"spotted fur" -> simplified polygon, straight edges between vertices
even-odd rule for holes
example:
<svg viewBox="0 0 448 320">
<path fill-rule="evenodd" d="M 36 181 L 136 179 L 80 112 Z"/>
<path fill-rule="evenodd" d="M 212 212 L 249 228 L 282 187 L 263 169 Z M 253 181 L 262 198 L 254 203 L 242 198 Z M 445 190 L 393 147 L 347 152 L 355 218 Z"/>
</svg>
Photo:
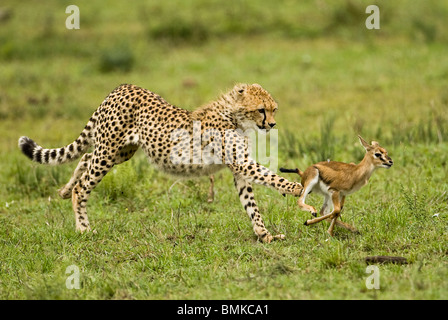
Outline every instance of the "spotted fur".
<svg viewBox="0 0 448 320">
<path fill-rule="evenodd" d="M 86 207 L 90 193 L 103 178 L 114 166 L 130 159 L 138 148 L 142 148 L 153 164 L 164 172 L 185 177 L 194 177 L 202 175 L 210 175 L 226 166 L 232 171 L 240 200 L 251 220 L 255 233 L 262 242 L 270 242 L 275 239 L 283 239 L 283 235 L 272 236 L 265 226 L 254 198 L 252 182 L 273 188 L 284 194 L 300 195 L 302 188 L 300 183 L 290 182 L 252 160 L 247 150 L 247 137 L 242 133 L 249 129 L 271 129 L 276 123 L 274 117 L 278 107 L 270 94 L 259 85 L 238 84 L 231 90 L 217 99 L 192 112 L 172 105 L 156 94 L 140 87 L 126 84 L 118 87 L 109 94 L 93 114 L 77 139 L 69 145 L 54 149 L 45 149 L 27 137 L 20 137 L 19 146 L 24 154 L 34 161 L 42 164 L 59 165 L 82 157 L 69 182 L 58 192 L 63 199 L 71 198 L 76 221 L 76 229 L 82 232 L 90 230 Z M 226 150 L 220 154 L 221 162 L 204 163 L 192 161 L 203 153 L 207 146 L 215 150 Z M 180 130 L 192 136 L 198 129 L 205 139 L 199 142 L 173 138 L 173 134 Z M 172 154 L 177 154 L 179 162 L 172 161 Z M 194 123 L 200 123 L 199 129 Z M 94 149 L 88 152 L 91 145 Z"/>
</svg>

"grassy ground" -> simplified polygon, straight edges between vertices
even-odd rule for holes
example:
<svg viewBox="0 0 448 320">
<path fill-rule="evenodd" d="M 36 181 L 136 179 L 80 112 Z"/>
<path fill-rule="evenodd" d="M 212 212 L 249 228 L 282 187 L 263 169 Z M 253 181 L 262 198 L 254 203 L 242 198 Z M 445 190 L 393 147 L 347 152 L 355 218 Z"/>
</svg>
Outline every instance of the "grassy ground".
<svg viewBox="0 0 448 320">
<path fill-rule="evenodd" d="M 11 18 L 0 18 L 0 238 L 0 299 L 431 299 L 448 299 L 447 237 L 448 227 L 448 113 L 448 65 L 447 30 L 443 27 L 448 7 L 434 0 L 407 7 L 406 1 L 375 1 L 381 10 L 381 30 L 365 29 L 365 3 L 351 0 L 337 5 L 329 1 L 264 1 L 243 1 L 223 9 L 221 1 L 136 2 L 134 6 L 118 1 L 106 7 L 80 0 L 81 30 L 65 29 L 65 4 L 55 0 L 39 6 L 29 1 L 5 1 L 0 10 Z M 327 158 L 349 162 L 361 160 L 364 151 L 355 137 L 359 133 L 367 140 L 376 140 L 386 147 L 395 164 L 390 170 L 377 170 L 367 187 L 347 198 L 342 219 L 361 230 L 361 236 L 337 229 L 334 238 L 328 240 L 325 223 L 310 227 L 302 226 L 309 214 L 299 211 L 293 198 L 256 186 L 256 198 L 269 231 L 286 234 L 287 240 L 266 245 L 257 242 L 235 191 L 230 172 L 222 171 L 216 177 L 216 201 L 207 204 L 208 178 L 179 181 L 154 170 L 140 151 L 132 160 L 114 169 L 93 192 L 88 205 L 90 221 L 97 234 L 76 234 L 70 201 L 59 200 L 56 190 L 68 180 L 77 163 L 59 167 L 35 166 L 18 151 L 17 140 L 22 134 L 30 136 L 46 147 L 60 147 L 75 139 L 96 107 L 113 88 L 122 83 L 133 83 L 159 93 L 171 103 L 191 109 L 215 98 L 237 82 L 260 83 L 273 94 L 281 107 L 277 118 L 279 165 L 304 167 Z M 407 257 L 409 265 L 380 265 L 380 290 L 367 289 L 365 256 L 390 255 Z M 67 267 L 74 265 L 80 269 L 80 290 L 66 289 Z M 310 204 L 320 206 L 321 198 L 310 195 Z"/>
</svg>

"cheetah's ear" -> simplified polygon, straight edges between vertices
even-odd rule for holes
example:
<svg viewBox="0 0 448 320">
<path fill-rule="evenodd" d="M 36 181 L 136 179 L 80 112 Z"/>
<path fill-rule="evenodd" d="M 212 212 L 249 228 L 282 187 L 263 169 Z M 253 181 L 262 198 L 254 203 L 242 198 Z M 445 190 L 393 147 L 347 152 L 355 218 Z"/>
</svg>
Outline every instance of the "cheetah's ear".
<svg viewBox="0 0 448 320">
<path fill-rule="evenodd" d="M 236 99 L 237 101 L 241 101 L 243 98 L 246 92 L 247 86 L 246 84 L 238 84 L 234 86 L 234 91 L 236 94 Z"/>
<path fill-rule="evenodd" d="M 234 89 L 236 89 L 236 90 L 239 95 L 243 95 L 247 87 L 247 85 L 245 84 L 237 84 Z"/>
</svg>

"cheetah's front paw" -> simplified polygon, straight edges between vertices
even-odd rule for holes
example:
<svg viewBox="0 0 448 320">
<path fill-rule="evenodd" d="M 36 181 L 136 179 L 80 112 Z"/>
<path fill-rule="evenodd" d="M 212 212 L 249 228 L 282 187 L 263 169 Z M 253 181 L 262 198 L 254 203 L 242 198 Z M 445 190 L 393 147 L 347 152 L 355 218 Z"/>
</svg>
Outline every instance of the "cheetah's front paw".
<svg viewBox="0 0 448 320">
<path fill-rule="evenodd" d="M 299 197 L 300 197 L 303 191 L 303 186 L 299 183 L 297 183 L 294 189 L 293 194 L 294 196 Z"/>
<path fill-rule="evenodd" d="M 287 237 L 283 234 L 277 234 L 279 235 L 274 235 L 273 238 L 273 240 L 285 240 L 286 238 Z"/>
<path fill-rule="evenodd" d="M 63 199 L 67 199 L 71 198 L 72 194 L 72 190 L 69 190 L 64 187 L 58 190 L 58 192 L 59 196 Z"/>
<path fill-rule="evenodd" d="M 260 240 L 265 243 L 271 243 L 273 241 L 281 240 L 285 240 L 285 238 L 286 238 L 284 234 L 280 234 L 272 236 L 272 235 L 269 234 Z"/>
</svg>

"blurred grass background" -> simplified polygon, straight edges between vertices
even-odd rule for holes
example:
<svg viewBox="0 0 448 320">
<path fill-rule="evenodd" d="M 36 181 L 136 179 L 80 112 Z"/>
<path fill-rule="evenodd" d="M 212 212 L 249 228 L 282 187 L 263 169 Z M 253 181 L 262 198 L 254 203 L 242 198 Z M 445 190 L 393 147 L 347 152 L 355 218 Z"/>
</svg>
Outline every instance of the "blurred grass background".
<svg viewBox="0 0 448 320">
<path fill-rule="evenodd" d="M 0 14 L 0 117 L 4 130 L 0 141 L 6 154 L 16 150 L 16 136 L 37 131 L 37 140 L 47 141 L 49 146 L 60 146 L 74 139 L 85 121 L 111 90 L 121 83 L 134 83 L 160 94 L 173 104 L 192 109 L 212 99 L 238 82 L 261 83 L 280 102 L 279 127 L 280 157 L 303 159 L 301 166 L 324 159 L 339 157 L 337 144 L 356 145 L 356 134 L 361 133 L 368 139 L 378 139 L 385 145 L 422 142 L 427 143 L 446 141 L 448 117 L 446 110 L 448 99 L 447 83 L 448 75 L 447 43 L 448 37 L 445 19 L 448 15 L 448 6 L 439 0 L 410 5 L 405 1 L 373 1 L 380 9 L 380 30 L 368 30 L 365 26 L 365 2 L 350 0 L 335 3 L 331 1 L 266 1 L 260 4 L 256 1 L 233 1 L 225 5 L 218 1 L 198 1 L 138 2 L 132 4 L 116 1 L 107 6 L 80 1 L 80 30 L 68 30 L 65 26 L 67 1 L 50 1 L 37 5 L 31 1 L 3 1 Z M 363 156 L 355 147 L 353 156 Z"/>
<path fill-rule="evenodd" d="M 131 5 L 116 1 L 107 6 L 79 1 L 81 26 L 79 30 L 65 29 L 67 1 L 47 1 L 43 4 L 25 1 L 19 3 L 4 1 L 1 8 L 0 33 L 1 88 L 0 119 L 58 119 L 85 120 L 112 88 L 122 83 L 135 83 L 161 94 L 170 102 L 191 109 L 214 98 L 237 82 L 259 82 L 275 96 L 284 111 L 279 114 L 280 124 L 285 128 L 307 122 L 305 132 L 318 132 L 320 124 L 331 121 L 335 131 L 350 126 L 356 131 L 366 128 L 365 123 L 376 118 L 368 135 L 380 134 L 378 138 L 408 135 L 413 139 L 432 139 L 437 135 L 444 137 L 446 120 L 442 107 L 447 105 L 446 81 L 448 74 L 446 47 L 448 33 L 445 22 L 448 8 L 442 1 L 431 1 L 410 5 L 405 1 L 375 2 L 381 9 L 381 30 L 367 30 L 364 25 L 367 16 L 364 1 L 304 1 L 299 4 L 293 1 L 268 1 L 261 3 L 245 0 L 224 5 L 219 1 L 171 1 L 163 4 L 154 1 L 136 2 Z M 397 131 L 381 130 L 380 125 L 386 121 Z M 288 114 L 288 110 L 300 110 L 293 120 Z"/>
<path fill-rule="evenodd" d="M 110 1 L 106 2 L 49 0 L 44 2 L 3 0 L 0 4 L 0 181 L 0 208 L 3 260 L 0 264 L 4 297 L 45 297 L 52 290 L 51 297 L 78 297 L 53 282 L 64 263 L 84 263 L 93 275 L 85 280 L 85 286 L 102 281 L 100 289 L 79 294 L 83 298 L 114 297 L 123 298 L 142 297 L 135 275 L 122 265 L 135 252 L 122 237 L 143 250 L 138 271 L 149 272 L 145 294 L 158 298 L 249 298 L 358 297 L 363 269 L 353 261 L 365 254 L 408 253 L 418 264 L 431 266 L 422 276 L 419 266 L 401 270 L 392 267 L 385 270 L 395 282 L 383 293 L 383 297 L 426 298 L 446 298 L 446 254 L 446 219 L 437 224 L 425 219 L 437 213 L 446 217 L 448 194 L 447 180 L 448 138 L 448 3 L 441 1 L 326 1 L 322 0 L 230 1 Z M 217 204 L 203 207 L 208 181 L 178 183 L 171 191 L 174 179 L 153 170 L 141 153 L 106 177 L 92 195 L 89 218 L 100 230 L 99 238 L 75 236 L 70 204 L 56 199 L 56 189 L 67 181 L 76 164 L 59 167 L 41 167 L 30 163 L 17 149 L 17 138 L 26 134 L 46 147 L 59 147 L 73 141 L 106 95 L 119 84 L 132 83 L 158 93 L 171 103 L 191 110 L 215 98 L 238 82 L 259 83 L 278 101 L 279 165 L 304 168 L 314 162 L 329 159 L 351 162 L 360 160 L 364 154 L 355 135 L 360 134 L 367 140 L 377 140 L 388 149 L 395 162 L 394 168 L 373 178 L 372 185 L 353 196 L 355 204 L 347 208 L 347 216 L 365 228 L 364 238 L 354 240 L 346 235 L 327 247 L 317 240 L 324 235 L 325 226 L 303 231 L 297 228 L 305 217 L 295 206 L 294 199 L 284 199 L 270 190 L 257 188 L 259 203 L 269 228 L 276 227 L 293 240 L 268 249 L 243 241 L 252 237 L 249 223 L 234 193 L 230 172 L 220 173 L 217 180 Z M 267 278 L 278 279 L 287 291 L 270 290 L 279 284 L 266 281 L 262 289 L 249 280 L 255 277 L 249 270 L 258 266 Z M 380 9 L 380 30 L 367 30 L 365 7 L 375 3 Z M 76 4 L 80 10 L 80 30 L 66 30 L 66 6 Z M 169 251 L 173 242 L 192 254 L 190 265 L 182 262 L 186 254 Z M 324 274 L 308 278 L 316 259 Z M 114 260 L 98 248 L 102 244 L 122 258 Z M 101 266 L 110 262 L 110 278 L 101 276 Z M 228 231 L 235 239 L 211 232 L 213 227 Z M 148 244 L 159 258 L 155 263 L 144 249 Z M 329 277 L 335 281 L 331 291 L 319 280 Z M 227 283 L 226 279 L 239 279 L 247 275 L 248 283 Z M 91 250 L 84 258 L 77 250 L 84 245 Z M 206 275 L 205 285 L 199 286 L 198 270 Z M 213 259 L 229 266 L 222 274 Z M 411 291 L 406 291 L 411 278 L 418 280 Z M 25 290 L 17 274 L 28 280 Z M 177 224 L 182 215 L 185 231 Z M 203 289 L 192 294 L 195 284 Z M 378 297 L 363 290 L 367 298 Z M 425 234 L 427 238 L 415 239 L 417 234 Z M 118 266 L 128 271 L 119 274 Z M 236 214 L 224 217 L 228 210 Z M 295 292 L 294 286 L 307 294 Z M 355 281 L 342 284 L 347 278 Z"/>
</svg>

